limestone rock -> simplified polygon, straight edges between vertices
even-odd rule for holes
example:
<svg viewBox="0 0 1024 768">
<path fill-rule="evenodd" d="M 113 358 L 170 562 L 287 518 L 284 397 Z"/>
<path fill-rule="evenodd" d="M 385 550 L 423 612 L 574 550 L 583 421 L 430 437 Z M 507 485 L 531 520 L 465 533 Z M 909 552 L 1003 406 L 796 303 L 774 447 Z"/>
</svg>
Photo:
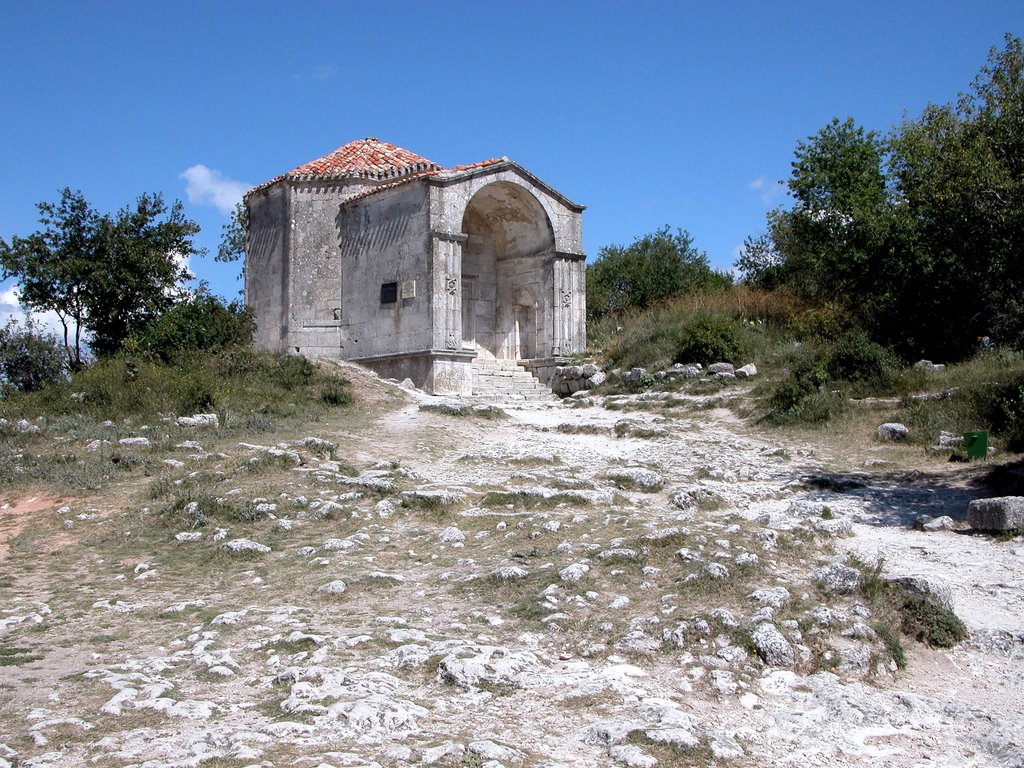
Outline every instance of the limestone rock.
<svg viewBox="0 0 1024 768">
<path fill-rule="evenodd" d="M 224 543 L 221 547 L 225 550 L 235 554 L 251 553 L 256 554 L 267 554 L 272 551 L 270 547 L 246 538 L 234 539 Z"/>
<path fill-rule="evenodd" d="M 713 375 L 722 373 L 735 374 L 735 369 L 732 364 L 724 362 L 717 362 L 708 366 L 707 371 L 708 374 Z"/>
<path fill-rule="evenodd" d="M 615 761 L 630 768 L 654 768 L 658 765 L 658 761 L 652 756 L 645 753 L 638 747 L 634 745 L 616 745 L 609 748 L 609 756 Z"/>
<path fill-rule="evenodd" d="M 903 592 L 915 597 L 924 598 L 948 610 L 953 610 L 954 605 L 953 594 L 949 585 L 939 577 L 929 576 L 908 576 L 904 577 L 897 577 L 888 579 L 889 583 Z"/>
<path fill-rule="evenodd" d="M 491 577 L 497 580 L 506 581 L 521 579 L 529 575 L 529 571 L 517 566 L 504 566 L 496 569 L 491 572 Z"/>
<path fill-rule="evenodd" d="M 461 543 L 465 541 L 465 535 L 458 527 L 450 526 L 442 530 L 438 538 L 439 542 L 444 543 Z"/>
<path fill-rule="evenodd" d="M 790 591 L 783 587 L 759 589 L 748 595 L 748 599 L 761 605 L 779 609 L 785 606 L 791 598 Z"/>
<path fill-rule="evenodd" d="M 319 587 L 317 591 L 324 594 L 333 595 L 338 595 L 344 593 L 347 589 L 346 583 L 342 580 L 338 579 L 330 582 Z"/>
<path fill-rule="evenodd" d="M 729 571 L 725 566 L 719 563 L 707 563 L 701 570 L 701 574 L 705 577 L 712 580 L 723 580 L 729 577 Z"/>
<path fill-rule="evenodd" d="M 967 520 L 970 526 L 976 530 L 1007 531 L 1024 528 L 1024 496 L 1006 496 L 975 500 L 969 503 Z"/>
<path fill-rule="evenodd" d="M 795 653 L 793 648 L 774 624 L 765 622 L 758 625 L 751 634 L 753 644 L 762 660 L 770 666 L 785 667 L 791 666 L 795 661 Z"/>
<path fill-rule="evenodd" d="M 525 754 L 513 748 L 498 744 L 489 740 L 471 741 L 467 746 L 467 750 L 485 760 L 496 760 L 505 763 L 511 763 L 518 764 L 523 762 L 525 758 Z"/>
<path fill-rule="evenodd" d="M 840 564 L 831 564 L 818 569 L 812 573 L 812 579 L 823 589 L 827 592 L 839 594 L 850 594 L 854 592 L 861 586 L 862 576 L 859 570 Z"/>
<path fill-rule="evenodd" d="M 730 760 L 739 758 L 744 755 L 744 751 L 737 741 L 733 737 L 726 733 L 722 732 L 715 732 L 709 735 L 709 746 L 714 758 L 721 760 Z"/>
<path fill-rule="evenodd" d="M 195 414 L 191 416 L 182 416 L 177 418 L 175 423 L 178 427 L 189 428 L 210 428 L 215 429 L 219 428 L 219 418 L 217 414 L 209 413 L 203 414 Z"/>
<path fill-rule="evenodd" d="M 901 423 L 889 422 L 880 425 L 876 430 L 876 438 L 883 441 L 892 442 L 903 441 L 907 439 L 909 435 L 909 429 Z"/>
<path fill-rule="evenodd" d="M 357 700 L 339 702 L 329 707 L 328 714 L 335 717 L 343 717 L 350 728 L 360 733 L 376 736 L 389 736 L 393 734 L 414 732 L 419 729 L 416 718 L 425 716 L 429 713 L 425 708 L 408 701 L 392 699 L 382 694 L 373 694 Z"/>
<path fill-rule="evenodd" d="M 574 583 L 579 581 L 590 571 L 590 567 L 584 563 L 573 563 L 559 571 L 559 578 L 563 581 Z"/>
<path fill-rule="evenodd" d="M 443 682 L 448 682 L 467 690 L 475 688 L 482 684 L 511 686 L 517 688 L 526 688 L 542 682 L 539 678 L 544 671 L 542 664 L 531 651 L 518 651 L 496 646 L 461 646 L 445 656 L 438 665 L 438 677 Z"/>
<path fill-rule="evenodd" d="M 914 525 L 915 529 L 929 532 L 949 530 L 955 530 L 956 526 L 956 521 L 952 518 L 948 516 L 941 516 L 936 518 L 926 515 L 922 515 L 915 520 Z"/>
<path fill-rule="evenodd" d="M 743 379 L 753 377 L 757 375 L 758 371 L 755 365 L 751 363 L 743 366 L 735 371 L 736 377 Z"/>
</svg>

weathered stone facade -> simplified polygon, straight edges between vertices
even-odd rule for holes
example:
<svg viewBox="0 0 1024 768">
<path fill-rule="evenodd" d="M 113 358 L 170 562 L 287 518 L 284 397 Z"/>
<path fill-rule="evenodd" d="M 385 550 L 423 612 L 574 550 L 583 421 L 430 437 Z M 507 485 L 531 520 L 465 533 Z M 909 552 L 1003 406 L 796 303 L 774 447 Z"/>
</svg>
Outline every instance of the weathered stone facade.
<svg viewBox="0 0 1024 768">
<path fill-rule="evenodd" d="M 585 350 L 585 294 L 580 207 L 505 157 L 448 170 L 398 147 L 370 138 L 356 141 L 251 190 L 245 197 L 249 218 L 245 296 L 257 319 L 256 345 L 266 349 L 357 361 L 391 377 L 412 379 L 418 386 L 435 393 L 473 394 L 474 360 L 520 360 L 532 371 L 552 370 L 564 357 Z"/>
</svg>

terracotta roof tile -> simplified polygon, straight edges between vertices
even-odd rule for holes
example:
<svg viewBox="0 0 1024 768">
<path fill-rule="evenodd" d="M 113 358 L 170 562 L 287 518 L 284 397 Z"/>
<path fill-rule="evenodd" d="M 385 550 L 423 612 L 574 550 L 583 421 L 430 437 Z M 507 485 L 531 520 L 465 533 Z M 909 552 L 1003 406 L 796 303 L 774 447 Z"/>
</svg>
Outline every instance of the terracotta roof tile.
<svg viewBox="0 0 1024 768">
<path fill-rule="evenodd" d="M 396 180 L 353 195 L 350 200 L 358 199 L 416 178 L 438 174 L 445 176 L 506 162 L 508 158 L 494 158 L 473 164 L 461 165 L 448 169 L 403 148 L 384 142 L 372 137 L 350 142 L 325 155 L 278 176 L 250 190 L 246 196 L 270 187 L 283 180 L 298 181 L 319 181 L 349 179 L 364 179 L 376 181 Z"/>
<path fill-rule="evenodd" d="M 439 165 L 400 147 L 370 137 L 348 143 L 324 156 L 293 169 L 285 176 L 297 179 L 367 178 L 372 179 L 394 178 L 417 172 L 443 169 Z"/>
</svg>

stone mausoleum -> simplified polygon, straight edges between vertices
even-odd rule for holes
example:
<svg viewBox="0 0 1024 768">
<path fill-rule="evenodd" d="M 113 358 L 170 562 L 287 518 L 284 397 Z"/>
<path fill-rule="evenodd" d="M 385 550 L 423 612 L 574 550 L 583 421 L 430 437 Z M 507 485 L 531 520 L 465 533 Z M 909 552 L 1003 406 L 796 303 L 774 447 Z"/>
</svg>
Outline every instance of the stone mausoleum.
<svg viewBox="0 0 1024 768">
<path fill-rule="evenodd" d="M 565 357 L 585 350 L 585 272 L 581 241 L 581 214 L 584 209 L 506 157 L 446 169 L 403 148 L 370 138 L 354 141 L 250 190 L 245 197 L 249 220 L 245 282 L 245 299 L 256 315 L 256 344 L 264 349 L 355 361 L 393 378 L 411 378 L 417 386 L 437 394 L 486 394 L 517 380 L 546 381 Z"/>
</svg>

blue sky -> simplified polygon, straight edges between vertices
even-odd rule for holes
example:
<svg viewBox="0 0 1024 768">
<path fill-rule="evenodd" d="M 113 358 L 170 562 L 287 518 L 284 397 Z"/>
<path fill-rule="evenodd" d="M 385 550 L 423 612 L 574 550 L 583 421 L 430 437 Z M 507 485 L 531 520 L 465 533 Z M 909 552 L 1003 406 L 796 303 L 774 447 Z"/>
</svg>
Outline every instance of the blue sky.
<svg viewBox="0 0 1024 768">
<path fill-rule="evenodd" d="M 883 130 L 931 102 L 946 103 L 968 87 L 992 46 L 1002 46 L 1004 33 L 1024 35 L 1024 3 L 1015 2 L 517 2 L 190 2 L 3 2 L 0 18 L 0 92 L 6 112 L 0 126 L 0 238 L 36 230 L 36 201 L 57 199 L 61 187 L 79 188 L 97 209 L 115 211 L 146 191 L 185 201 L 186 213 L 203 227 L 198 242 L 212 253 L 191 267 L 224 297 L 237 297 L 239 267 L 212 261 L 231 200 L 243 190 L 365 135 L 398 144 L 445 166 L 507 155 L 589 209 L 584 214 L 584 247 L 592 258 L 603 245 L 629 242 L 666 224 L 688 230 L 716 267 L 729 268 L 744 237 L 762 230 L 765 212 L 785 201 L 777 183 L 787 176 L 794 146 L 836 116 L 850 115 L 868 128 Z M 10 283 L 0 286 L 0 314 L 13 310 Z"/>
</svg>

